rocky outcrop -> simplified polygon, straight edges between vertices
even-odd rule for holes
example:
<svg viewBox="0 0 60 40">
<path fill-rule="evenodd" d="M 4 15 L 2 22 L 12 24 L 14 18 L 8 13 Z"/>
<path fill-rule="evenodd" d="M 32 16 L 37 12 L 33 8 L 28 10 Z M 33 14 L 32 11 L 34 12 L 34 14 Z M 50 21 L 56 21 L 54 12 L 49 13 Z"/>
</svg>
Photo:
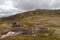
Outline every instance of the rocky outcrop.
<svg viewBox="0 0 60 40">
<path fill-rule="evenodd" d="M 45 34 L 49 35 L 53 35 L 55 31 L 52 29 L 53 30 L 49 29 L 48 31 L 48 28 L 42 27 L 38 27 L 36 28 L 32 30 L 33 29 L 24 28 L 20 30 L 14 29 L 17 31 L 11 31 L 5 32 L 5 33 L 0 35 L 0 38 L 3 38 L 9 36 L 13 36 L 18 34 L 29 35 L 38 34 L 47 35 Z"/>
</svg>

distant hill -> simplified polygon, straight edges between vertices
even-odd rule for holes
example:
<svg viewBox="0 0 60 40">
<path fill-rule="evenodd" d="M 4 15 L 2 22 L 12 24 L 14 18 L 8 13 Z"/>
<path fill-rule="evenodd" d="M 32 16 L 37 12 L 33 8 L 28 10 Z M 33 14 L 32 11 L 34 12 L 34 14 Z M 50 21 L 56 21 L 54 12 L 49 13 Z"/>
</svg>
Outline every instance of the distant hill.
<svg viewBox="0 0 60 40">
<path fill-rule="evenodd" d="M 41 9 L 37 9 L 35 10 L 34 10 L 22 13 L 18 14 L 12 16 L 6 17 L 1 18 L 1 20 L 14 20 L 19 18 L 23 18 L 36 15 L 40 16 L 38 15 L 47 16 L 53 17 L 54 16 L 60 16 L 60 10 L 53 10 Z"/>
</svg>

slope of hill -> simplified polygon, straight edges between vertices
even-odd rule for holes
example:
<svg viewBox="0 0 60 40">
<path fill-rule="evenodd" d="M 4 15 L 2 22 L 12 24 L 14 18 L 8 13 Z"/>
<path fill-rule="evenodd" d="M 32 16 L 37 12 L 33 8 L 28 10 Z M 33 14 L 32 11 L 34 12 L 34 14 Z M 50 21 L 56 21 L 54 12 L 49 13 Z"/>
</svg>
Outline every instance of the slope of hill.
<svg viewBox="0 0 60 40">
<path fill-rule="evenodd" d="M 31 11 L 22 13 L 15 15 L 3 18 L 0 19 L 0 28 L 2 31 L 5 27 L 5 30 L 8 30 L 10 27 L 11 29 L 11 24 L 14 22 L 19 22 L 20 26 L 23 27 L 31 28 L 34 27 L 32 28 L 39 27 L 49 27 L 47 28 L 51 27 L 56 28 L 60 28 L 60 10 L 49 10 L 45 9 L 47 10 L 43 9 L 38 9 Z M 0 31 L 2 34 L 3 32 Z M 2 29 L 2 27 L 3 27 L 3 28 Z M 8 29 L 6 29 L 6 28 L 7 28 Z M 50 36 L 49 35 L 49 37 L 50 37 Z M 49 38 L 49 40 L 50 40 L 50 39 Z"/>
<path fill-rule="evenodd" d="M 60 25 L 60 10 L 43 10 L 37 9 L 37 10 L 26 12 L 20 14 L 14 15 L 9 17 L 3 18 L 0 19 L 1 22 L 9 22 L 7 23 L 16 22 L 14 21 L 19 22 L 21 23 L 19 24 L 23 24 L 26 25 L 27 24 L 31 26 L 32 24 L 32 26 L 37 25 L 41 25 L 46 26 L 57 27 L 55 26 L 59 27 Z"/>
<path fill-rule="evenodd" d="M 1 26 L 0 24 L 1 28 L 3 26 L 4 27 L 8 27 L 9 28 L 13 22 L 19 22 L 21 26 L 26 27 L 37 27 L 35 26 L 39 27 L 38 26 L 51 27 L 55 27 L 60 28 L 60 10 L 47 10 L 43 9 L 45 10 L 41 9 L 37 9 L 32 11 L 22 13 L 15 15 L 3 18 L 0 19 L 0 22 Z"/>
</svg>

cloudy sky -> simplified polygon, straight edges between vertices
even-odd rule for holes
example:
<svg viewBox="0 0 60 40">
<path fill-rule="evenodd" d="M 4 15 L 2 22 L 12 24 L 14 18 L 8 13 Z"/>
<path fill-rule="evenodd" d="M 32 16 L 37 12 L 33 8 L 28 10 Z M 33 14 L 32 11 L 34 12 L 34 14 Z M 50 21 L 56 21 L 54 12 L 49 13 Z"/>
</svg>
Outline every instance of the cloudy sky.
<svg viewBox="0 0 60 40">
<path fill-rule="evenodd" d="M 23 12 L 28 10 L 37 9 L 60 9 L 60 0 L 0 0 L 0 17 L 9 16 L 9 15 L 13 15 L 19 12 Z"/>
</svg>

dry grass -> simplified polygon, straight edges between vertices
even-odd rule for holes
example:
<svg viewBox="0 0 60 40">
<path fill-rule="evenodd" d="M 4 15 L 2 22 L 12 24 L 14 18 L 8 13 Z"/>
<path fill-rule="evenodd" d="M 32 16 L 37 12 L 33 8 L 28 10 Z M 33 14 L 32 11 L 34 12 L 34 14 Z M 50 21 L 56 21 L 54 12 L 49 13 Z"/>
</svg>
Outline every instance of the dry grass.
<svg viewBox="0 0 60 40">
<path fill-rule="evenodd" d="M 20 24 L 20 26 L 32 28 L 30 27 L 37 27 L 41 26 L 48 27 L 60 28 L 60 14 L 59 10 L 52 10 L 54 11 L 50 10 L 51 11 L 47 10 L 37 10 L 33 11 L 27 12 L 24 13 L 15 15 L 11 17 L 7 17 L 10 18 L 15 18 L 12 20 L 10 20 L 6 18 L 2 18 L 0 21 L 0 22 L 4 24 L 0 25 L 0 29 L 4 31 L 6 31 L 6 27 L 9 31 L 8 27 L 9 28 L 11 28 L 11 24 L 16 21 L 17 22 L 21 23 Z M 29 35 L 29 36 L 20 35 L 16 35 L 16 36 L 9 37 L 1 39 L 0 40 L 60 40 L 60 38 L 58 38 L 55 36 L 49 36 L 51 35 L 47 36 L 41 35 L 33 36 Z M 1 34 L 3 32 L 1 31 L 0 31 Z"/>
<path fill-rule="evenodd" d="M 0 40 L 60 40 L 60 38 L 56 38 L 56 36 L 50 36 L 38 35 L 34 36 L 30 35 L 15 35 L 17 36 L 8 37 L 1 39 Z"/>
</svg>

